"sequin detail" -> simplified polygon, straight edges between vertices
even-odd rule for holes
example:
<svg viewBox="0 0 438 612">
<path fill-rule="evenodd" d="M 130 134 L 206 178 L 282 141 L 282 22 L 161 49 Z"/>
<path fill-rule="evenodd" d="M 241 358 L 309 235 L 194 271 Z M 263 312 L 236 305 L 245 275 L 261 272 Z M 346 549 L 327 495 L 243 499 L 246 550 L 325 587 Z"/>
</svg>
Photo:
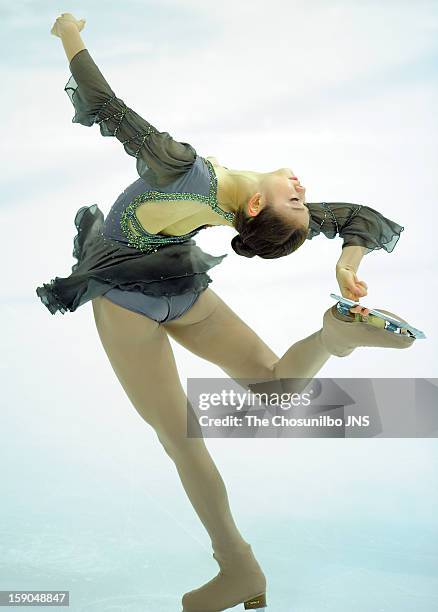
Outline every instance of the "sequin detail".
<svg viewBox="0 0 438 612">
<path fill-rule="evenodd" d="M 104 118 L 96 120 L 95 123 L 99 125 L 102 123 L 113 119 L 118 121 L 116 127 L 111 135 L 115 138 L 126 114 L 132 110 L 123 101 L 119 101 L 122 106 L 122 110 L 114 113 L 114 114 Z M 150 134 L 159 133 L 157 129 L 152 126 L 148 126 L 145 134 L 141 133 L 137 133 L 132 137 L 122 142 L 123 145 L 133 142 L 139 145 L 134 155 L 137 159 L 146 139 Z M 118 99 L 115 94 L 106 100 L 99 109 L 97 115 L 99 115 L 104 107 L 111 102 Z M 137 141 L 138 137 L 141 140 L 140 145 Z"/>
<path fill-rule="evenodd" d="M 362 205 L 356 205 L 355 208 L 353 208 L 351 213 L 346 220 L 344 224 L 340 229 L 341 232 L 350 222 L 353 218 L 354 217 L 355 217 L 362 207 Z"/>
<path fill-rule="evenodd" d="M 151 234 L 145 231 L 138 219 L 136 215 L 136 210 L 139 205 L 152 200 L 168 201 L 195 200 L 200 202 L 208 206 L 217 213 L 228 221 L 233 222 L 235 217 L 235 213 L 222 210 L 217 201 L 217 177 L 210 161 L 203 158 L 200 158 L 206 163 L 209 173 L 210 181 L 209 196 L 196 193 L 164 193 L 154 190 L 150 190 L 142 193 L 137 196 L 130 202 L 121 215 L 120 224 L 123 234 L 128 238 L 128 245 L 144 252 L 155 252 L 160 247 L 170 244 L 185 242 L 197 234 L 203 227 L 197 228 L 186 234 L 179 236 L 166 236 L 158 234 Z"/>
<path fill-rule="evenodd" d="M 324 217 L 320 224 L 319 229 L 320 230 L 327 218 L 327 213 L 328 211 L 334 223 L 336 228 L 336 234 L 339 235 L 343 228 L 347 226 L 351 220 L 359 211 L 362 207 L 362 205 L 356 205 L 342 227 L 340 229 L 339 227 L 337 219 L 334 213 L 330 207 L 326 202 L 322 202 L 321 205 L 324 211 Z"/>
</svg>

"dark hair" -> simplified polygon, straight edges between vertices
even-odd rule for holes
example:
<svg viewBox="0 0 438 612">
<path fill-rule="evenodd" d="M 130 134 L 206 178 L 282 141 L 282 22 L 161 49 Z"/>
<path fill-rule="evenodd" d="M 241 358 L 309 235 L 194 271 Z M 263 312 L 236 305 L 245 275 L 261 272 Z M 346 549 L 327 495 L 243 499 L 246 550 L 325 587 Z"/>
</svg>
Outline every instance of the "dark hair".
<svg viewBox="0 0 438 612">
<path fill-rule="evenodd" d="M 265 206 L 255 217 L 248 216 L 243 208 L 239 208 L 235 214 L 234 226 L 239 233 L 231 239 L 231 245 L 234 251 L 239 255 L 251 258 L 257 255 L 262 258 L 269 259 L 282 257 L 290 254 L 299 248 L 306 240 L 308 233 L 308 228 L 299 227 L 295 228 L 269 206 Z"/>
</svg>

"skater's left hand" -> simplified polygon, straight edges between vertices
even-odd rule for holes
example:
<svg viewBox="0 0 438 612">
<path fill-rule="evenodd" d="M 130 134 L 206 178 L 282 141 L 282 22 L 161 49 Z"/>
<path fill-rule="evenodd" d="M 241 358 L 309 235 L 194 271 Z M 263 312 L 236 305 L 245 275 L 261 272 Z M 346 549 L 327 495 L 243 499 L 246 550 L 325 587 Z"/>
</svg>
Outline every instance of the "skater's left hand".
<svg viewBox="0 0 438 612">
<path fill-rule="evenodd" d="M 360 298 L 367 295 L 367 285 L 365 281 L 359 280 L 355 272 L 347 268 L 338 268 L 336 271 L 336 276 L 342 296 L 354 301 L 358 302 Z"/>
</svg>

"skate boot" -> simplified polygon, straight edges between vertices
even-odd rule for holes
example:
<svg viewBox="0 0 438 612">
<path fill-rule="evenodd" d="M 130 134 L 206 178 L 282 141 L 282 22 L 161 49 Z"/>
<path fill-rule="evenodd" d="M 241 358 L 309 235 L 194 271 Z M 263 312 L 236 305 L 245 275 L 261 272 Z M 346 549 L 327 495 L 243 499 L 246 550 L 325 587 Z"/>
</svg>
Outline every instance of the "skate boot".
<svg viewBox="0 0 438 612">
<path fill-rule="evenodd" d="M 246 545 L 236 550 L 223 553 L 215 552 L 213 556 L 220 566 L 220 570 L 217 576 L 201 587 L 184 594 L 182 600 L 183 612 L 219 612 L 244 602 L 244 610 L 252 609 L 265 610 L 266 605 L 266 578 L 253 553 L 250 544 Z"/>
<path fill-rule="evenodd" d="M 357 313 L 341 314 L 335 305 L 325 312 L 323 319 L 323 327 L 321 331 L 321 339 L 327 350 L 333 355 L 341 357 L 349 355 L 354 349 L 361 346 L 395 348 L 409 348 L 416 339 L 408 333 L 395 333 L 385 328 L 385 320 L 370 314 L 366 317 Z M 378 310 L 392 318 L 407 323 L 404 319 L 393 313 L 379 308 Z"/>
</svg>

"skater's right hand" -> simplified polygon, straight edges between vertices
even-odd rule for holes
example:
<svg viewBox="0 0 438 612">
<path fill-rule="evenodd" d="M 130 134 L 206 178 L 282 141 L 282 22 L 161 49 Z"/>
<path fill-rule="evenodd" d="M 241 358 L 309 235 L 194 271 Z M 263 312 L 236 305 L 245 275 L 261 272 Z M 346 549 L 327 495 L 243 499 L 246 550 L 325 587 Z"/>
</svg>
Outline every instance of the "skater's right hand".
<svg viewBox="0 0 438 612">
<path fill-rule="evenodd" d="M 367 284 L 363 281 L 359 280 L 354 270 L 346 267 L 338 267 L 336 271 L 336 276 L 342 296 L 354 301 L 359 301 L 360 298 L 367 295 Z"/>
<path fill-rule="evenodd" d="M 61 38 L 66 31 L 73 26 L 75 26 L 79 32 L 84 28 L 86 21 L 87 20 L 83 19 L 77 20 L 72 14 L 68 13 L 62 13 L 56 20 L 51 30 L 51 34 Z"/>
<path fill-rule="evenodd" d="M 336 274 L 337 279 L 341 292 L 342 296 L 359 303 L 360 298 L 367 295 L 367 284 L 363 281 L 359 280 L 355 272 L 348 268 L 338 268 Z M 350 309 L 350 312 L 355 313 L 359 313 L 366 317 L 369 313 L 371 309 L 358 305 Z"/>
</svg>

